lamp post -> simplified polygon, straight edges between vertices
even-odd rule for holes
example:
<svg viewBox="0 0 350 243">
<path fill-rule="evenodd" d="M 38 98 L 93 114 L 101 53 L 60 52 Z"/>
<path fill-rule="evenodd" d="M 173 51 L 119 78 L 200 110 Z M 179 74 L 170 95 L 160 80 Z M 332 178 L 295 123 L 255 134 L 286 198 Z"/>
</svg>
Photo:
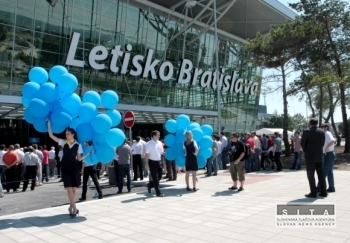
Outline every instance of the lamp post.
<svg viewBox="0 0 350 243">
<path fill-rule="evenodd" d="M 218 120 L 218 133 L 222 132 L 221 131 L 221 112 L 220 101 L 221 99 L 220 94 L 221 84 L 219 78 L 219 64 L 218 47 L 219 49 L 218 42 L 217 24 L 217 20 L 216 13 L 217 15 L 216 6 L 216 0 L 213 1 L 214 17 L 214 21 L 215 37 L 216 63 L 216 74 L 217 92 L 217 102 Z"/>
</svg>

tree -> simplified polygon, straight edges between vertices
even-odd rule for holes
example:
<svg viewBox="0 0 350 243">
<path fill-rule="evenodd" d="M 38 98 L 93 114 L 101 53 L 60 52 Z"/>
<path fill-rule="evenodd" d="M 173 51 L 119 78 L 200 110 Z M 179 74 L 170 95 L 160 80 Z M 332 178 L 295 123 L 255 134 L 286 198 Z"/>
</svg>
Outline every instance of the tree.
<svg viewBox="0 0 350 243">
<path fill-rule="evenodd" d="M 283 102 L 283 138 L 286 150 L 286 156 L 290 155 L 290 147 L 287 132 L 289 128 L 287 92 L 287 83 L 286 79 L 293 65 L 292 62 L 295 59 L 299 52 L 301 47 L 306 43 L 310 41 L 314 35 L 316 26 L 309 22 L 298 19 L 295 21 L 286 23 L 279 26 L 273 26 L 266 37 L 258 33 L 255 39 L 248 39 L 248 42 L 245 46 L 246 50 L 252 53 L 252 61 L 255 65 L 271 69 L 277 69 L 281 74 L 273 77 L 274 82 L 278 81 L 278 82 L 282 81 L 281 90 L 282 88 Z"/>
<path fill-rule="evenodd" d="M 323 47 L 319 51 L 319 55 L 329 59 L 328 63 L 332 68 L 337 77 L 337 83 L 339 88 L 342 116 L 345 138 L 345 146 L 344 153 L 350 153 L 350 127 L 347 122 L 348 119 L 346 110 L 347 100 L 346 95 L 347 83 L 349 82 L 348 71 L 350 56 L 350 17 L 349 4 L 347 1 L 337 0 L 300 0 L 300 3 L 290 4 L 290 6 L 301 14 L 301 19 L 304 21 L 313 21 L 320 29 L 319 35 L 322 41 L 318 43 Z"/>
<path fill-rule="evenodd" d="M 262 121 L 261 126 L 263 128 L 279 128 L 283 127 L 284 118 L 283 115 L 274 114 L 274 115 Z M 289 116 L 288 117 L 288 124 L 292 129 L 289 130 L 295 130 L 293 129 L 295 126 L 293 117 Z"/>
</svg>

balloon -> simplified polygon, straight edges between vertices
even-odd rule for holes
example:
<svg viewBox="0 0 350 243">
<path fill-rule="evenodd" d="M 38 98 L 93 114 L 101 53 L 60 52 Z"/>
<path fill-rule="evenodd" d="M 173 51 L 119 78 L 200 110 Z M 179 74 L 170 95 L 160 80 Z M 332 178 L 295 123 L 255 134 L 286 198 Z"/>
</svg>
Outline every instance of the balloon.
<svg viewBox="0 0 350 243">
<path fill-rule="evenodd" d="M 112 121 L 110 117 L 108 115 L 104 114 L 99 114 L 92 120 L 91 124 L 94 129 L 97 133 L 101 133 L 102 134 L 107 133 L 109 129 L 110 129 L 112 125 Z"/>
<path fill-rule="evenodd" d="M 108 163 L 112 161 L 114 157 L 115 153 L 115 152 L 114 148 L 111 147 L 106 144 L 100 144 L 98 145 L 97 145 L 95 150 L 95 154 L 98 160 L 99 161 L 103 163 Z"/>
<path fill-rule="evenodd" d="M 203 133 L 201 129 L 199 128 L 195 128 L 192 130 L 193 138 L 194 140 L 198 142 L 202 139 L 204 134 Z"/>
<path fill-rule="evenodd" d="M 202 155 L 203 157 L 207 159 L 211 157 L 213 152 L 211 148 L 203 148 L 205 149 L 200 149 L 198 154 Z"/>
<path fill-rule="evenodd" d="M 165 125 L 166 130 L 170 133 L 175 133 L 177 131 L 178 127 L 175 120 L 171 119 L 167 121 Z"/>
<path fill-rule="evenodd" d="M 52 67 L 49 72 L 49 76 L 51 81 L 56 84 L 58 83 L 60 78 L 63 74 L 67 74 L 68 72 L 68 70 L 64 67 L 59 65 L 55 65 L 57 66 Z"/>
<path fill-rule="evenodd" d="M 183 156 L 177 156 L 175 160 L 175 161 L 177 165 L 177 166 L 182 167 L 186 166 L 185 165 L 185 157 Z"/>
<path fill-rule="evenodd" d="M 39 98 L 46 102 L 53 102 L 58 99 L 59 94 L 59 90 L 56 88 L 55 84 L 51 83 L 45 83 L 40 86 L 39 94 Z"/>
<path fill-rule="evenodd" d="M 94 137 L 93 138 L 93 143 L 97 145 L 100 144 L 104 144 L 106 139 L 106 134 L 108 133 L 102 134 L 95 133 Z"/>
<path fill-rule="evenodd" d="M 181 114 L 183 115 L 179 115 L 177 118 L 176 122 L 178 127 L 184 129 L 186 129 L 190 124 L 190 119 L 187 115 Z"/>
<path fill-rule="evenodd" d="M 203 125 L 201 128 L 203 132 L 204 136 L 205 135 L 211 136 L 213 133 L 213 128 L 209 125 L 205 124 L 207 125 Z"/>
<path fill-rule="evenodd" d="M 25 108 L 27 108 L 29 104 L 30 100 L 29 100 L 22 96 L 22 103 Z"/>
<path fill-rule="evenodd" d="M 49 104 L 49 108 L 51 113 L 52 113 L 57 110 L 62 110 L 61 104 L 59 100 L 55 100 L 54 102 L 50 103 Z"/>
<path fill-rule="evenodd" d="M 109 110 L 105 113 L 111 118 L 112 122 L 112 127 L 119 125 L 119 124 L 121 121 L 121 113 L 120 115 L 119 111 L 112 109 L 114 110 Z"/>
<path fill-rule="evenodd" d="M 34 117 L 40 118 L 45 117 L 48 115 L 49 111 L 49 107 L 48 103 L 47 103 L 42 100 L 35 98 L 30 101 L 27 109 L 29 110 Z"/>
<path fill-rule="evenodd" d="M 61 93 L 68 93 L 66 94 L 72 93 L 74 92 L 78 85 L 78 81 L 76 77 L 73 74 L 67 73 L 62 75 L 57 83 L 57 84 Z"/>
<path fill-rule="evenodd" d="M 59 134 L 63 132 L 68 127 L 66 126 L 61 125 L 63 124 L 57 123 L 52 123 L 51 126 L 52 132 L 56 134 Z"/>
<path fill-rule="evenodd" d="M 166 159 L 172 161 L 173 159 L 174 161 L 176 157 L 172 148 L 167 148 L 165 151 L 165 157 Z"/>
<path fill-rule="evenodd" d="M 34 123 L 33 125 L 35 129 L 39 132 L 40 132 L 44 133 L 48 131 L 47 128 L 46 118 L 42 118 L 38 119 L 36 118 Z"/>
<path fill-rule="evenodd" d="M 37 118 L 33 116 L 32 115 L 28 109 L 27 108 L 24 112 L 24 117 L 27 122 L 31 124 L 33 124 Z"/>
<path fill-rule="evenodd" d="M 117 94 L 113 91 L 112 90 L 108 90 L 104 92 L 103 93 L 101 96 L 101 101 L 103 106 L 107 109 L 114 109 L 117 104 L 118 104 L 119 98 Z"/>
<path fill-rule="evenodd" d="M 116 147 L 121 146 L 125 141 L 125 135 L 123 131 L 117 128 L 113 128 L 108 131 L 106 137 L 106 142 L 109 146 Z"/>
<path fill-rule="evenodd" d="M 31 99 L 39 97 L 40 84 L 33 82 L 28 82 L 24 84 L 22 88 L 22 92 L 23 98 L 24 98 L 30 101 Z"/>
<path fill-rule="evenodd" d="M 74 94 L 67 95 L 62 98 L 61 103 L 62 108 L 68 111 L 72 117 L 73 118 L 74 118 L 78 115 L 81 102 L 80 98 L 77 94 L 73 93 Z"/>
<path fill-rule="evenodd" d="M 98 108 L 100 106 L 101 102 L 101 98 L 99 94 L 95 91 L 87 91 L 83 96 L 83 103 L 87 103 L 88 102 L 92 103 Z"/>
<path fill-rule="evenodd" d="M 48 74 L 46 70 L 44 68 L 40 67 L 35 67 L 30 70 L 28 75 L 31 82 L 34 82 L 40 84 L 46 83 L 48 80 Z"/>
<path fill-rule="evenodd" d="M 172 134 L 169 134 L 165 136 L 164 141 L 165 145 L 168 145 L 166 146 L 171 147 L 175 145 L 176 141 L 176 137 Z"/>
<path fill-rule="evenodd" d="M 98 158 L 97 158 L 95 153 L 91 154 L 90 154 L 85 158 L 85 162 L 90 165 L 94 165 L 98 163 L 99 162 Z"/>
<path fill-rule="evenodd" d="M 213 141 L 211 137 L 206 135 L 198 142 L 198 145 L 200 149 L 211 148 Z"/>
<path fill-rule="evenodd" d="M 84 123 L 78 118 L 76 118 L 71 122 L 70 127 L 71 129 L 72 127 L 75 131 L 77 129 L 78 125 L 81 125 L 79 124 Z"/>
<path fill-rule="evenodd" d="M 187 129 L 188 130 L 192 131 L 194 128 L 200 128 L 200 125 L 198 123 L 194 122 L 190 124 Z"/>
<path fill-rule="evenodd" d="M 178 143 L 183 144 L 185 141 L 185 130 L 180 128 L 180 130 L 179 128 L 176 132 L 176 143 Z"/>
<path fill-rule="evenodd" d="M 57 130 L 62 130 L 62 131 L 70 125 L 72 121 L 72 118 L 67 112 L 62 109 L 54 111 L 51 115 L 50 118 L 50 119 L 52 126 L 54 127 L 61 128 Z M 63 129 L 63 130 L 61 129 L 62 127 Z"/>
<path fill-rule="evenodd" d="M 205 157 L 199 154 L 198 153 L 197 158 L 198 168 L 200 169 L 205 167 L 207 162 Z"/>
<path fill-rule="evenodd" d="M 92 141 L 94 134 L 93 128 L 92 127 L 90 123 L 82 123 L 78 125 L 76 131 L 78 136 L 77 136 L 80 143 L 85 142 Z"/>
<path fill-rule="evenodd" d="M 174 144 L 176 145 L 172 148 L 173 150 L 173 152 L 176 157 L 180 156 L 184 156 L 185 155 L 185 151 L 183 147 L 183 144 Z"/>
<path fill-rule="evenodd" d="M 94 117 L 98 114 L 98 111 L 95 105 L 91 103 L 82 103 L 79 109 L 79 116 L 80 120 L 84 122 L 88 122 L 92 121 Z"/>
</svg>

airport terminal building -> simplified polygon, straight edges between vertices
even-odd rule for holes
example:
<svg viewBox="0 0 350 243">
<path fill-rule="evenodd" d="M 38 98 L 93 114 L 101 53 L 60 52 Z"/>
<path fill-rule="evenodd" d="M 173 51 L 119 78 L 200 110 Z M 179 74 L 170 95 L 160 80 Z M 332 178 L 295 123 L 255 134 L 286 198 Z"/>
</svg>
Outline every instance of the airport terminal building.
<svg viewBox="0 0 350 243">
<path fill-rule="evenodd" d="M 0 137 L 9 139 L 13 137 L 22 141 L 34 136 L 34 131 L 23 119 L 23 108 L 21 104 L 21 89 L 23 84 L 28 81 L 27 74 L 31 67 L 40 66 L 48 70 L 55 65 L 63 65 L 79 79 L 77 94 L 82 95 L 89 90 L 95 90 L 99 92 L 110 89 L 118 93 L 120 102 L 117 108 L 121 112 L 131 110 L 137 115 L 135 128 L 143 137 L 148 131 L 156 128 L 162 131 L 165 121 L 183 113 L 189 115 L 192 120 L 202 124 L 207 123 L 218 129 L 218 96 L 221 109 L 221 125 L 227 131 L 245 132 L 256 128 L 257 122 L 260 84 L 256 78 L 262 74 L 262 69 L 251 65 L 248 61 L 249 53 L 242 48 L 247 38 L 254 38 L 257 32 L 267 33 L 272 26 L 295 18 L 295 13 L 276 0 L 216 0 L 217 8 L 218 41 L 220 90 L 220 96 L 217 95 L 216 67 L 213 10 L 213 0 L 119 0 L 0 0 Z"/>
</svg>

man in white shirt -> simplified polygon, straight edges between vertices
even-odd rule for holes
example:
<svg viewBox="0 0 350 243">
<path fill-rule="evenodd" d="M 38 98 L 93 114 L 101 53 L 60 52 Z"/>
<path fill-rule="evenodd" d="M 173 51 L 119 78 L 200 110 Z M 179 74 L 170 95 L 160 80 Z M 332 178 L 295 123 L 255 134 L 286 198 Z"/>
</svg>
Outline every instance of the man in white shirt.
<svg viewBox="0 0 350 243">
<path fill-rule="evenodd" d="M 228 149 L 227 151 L 228 140 L 224 133 L 225 132 L 221 132 L 220 136 L 221 148 L 221 157 L 222 169 L 225 170 L 227 169 L 228 157 Z"/>
<path fill-rule="evenodd" d="M 151 192 L 151 188 L 154 187 L 156 191 L 156 195 L 159 197 L 164 197 L 164 194 L 161 193 L 159 189 L 159 182 L 162 177 L 163 164 L 161 158 L 161 157 L 164 152 L 163 146 L 161 142 L 159 141 L 160 133 L 160 132 L 156 130 L 151 133 L 152 138 L 146 145 L 146 157 L 145 155 L 146 163 L 146 169 L 150 169 L 151 174 L 153 181 L 151 182 L 147 185 L 149 194 Z"/>
<path fill-rule="evenodd" d="M 260 171 L 260 163 L 261 165 L 259 156 L 261 153 L 261 144 L 260 140 L 257 136 L 255 131 L 254 131 L 250 134 L 252 134 L 253 142 L 254 140 L 254 152 L 255 150 L 254 157 L 254 161 L 255 169 L 256 171 Z"/>
<path fill-rule="evenodd" d="M 322 123 L 320 127 L 325 133 L 325 142 L 323 147 L 324 159 L 324 163 L 323 167 L 324 175 L 327 179 L 328 183 L 328 187 L 327 192 L 331 192 L 329 193 L 335 192 L 333 168 L 335 156 L 334 149 L 336 143 L 335 139 L 330 131 L 328 131 L 329 127 L 329 125 L 325 123 Z M 318 189 L 320 192 L 320 187 L 318 184 Z"/>
<path fill-rule="evenodd" d="M 218 136 L 216 137 L 218 148 L 218 153 L 217 157 L 216 161 L 217 159 L 217 164 L 218 170 L 222 170 L 223 169 L 222 158 L 222 142 L 220 141 L 220 137 Z"/>
<path fill-rule="evenodd" d="M 53 147 L 51 147 L 51 150 L 49 152 L 49 176 L 52 177 L 54 176 L 54 174 L 56 166 L 55 152 L 55 148 Z"/>
<path fill-rule="evenodd" d="M 0 147 L 0 185 L 1 183 L 2 187 L 5 187 L 6 175 L 5 176 L 6 166 L 4 164 L 3 160 L 2 159 L 3 155 L 6 153 L 5 148 L 6 148 L 4 144 L 1 144 Z"/>
<path fill-rule="evenodd" d="M 35 188 L 35 184 L 36 176 L 38 168 L 39 163 L 39 159 L 37 155 L 32 152 L 34 152 L 34 148 L 31 146 L 29 146 L 28 150 L 30 151 L 29 152 L 25 154 L 24 159 L 23 157 L 23 162 L 26 167 L 25 180 L 23 184 L 23 188 L 22 192 L 25 192 L 27 188 L 30 181 L 32 182 L 31 185 L 31 190 L 33 191 Z"/>
<path fill-rule="evenodd" d="M 144 176 L 144 177 L 148 177 L 148 171 L 149 170 L 145 169 L 145 158 L 146 144 L 147 144 L 143 138 L 141 136 L 140 143 L 141 143 L 143 148 L 141 156 L 142 165 Z"/>
<path fill-rule="evenodd" d="M 143 171 L 142 162 L 141 158 L 143 153 L 143 146 L 141 142 L 139 141 L 141 140 L 140 136 L 137 136 L 136 138 L 136 142 L 132 144 L 131 150 L 133 158 L 132 163 L 133 161 L 133 166 L 134 176 L 133 181 L 137 181 L 138 177 L 138 171 L 139 169 L 139 174 L 140 180 L 143 180 Z"/>
<path fill-rule="evenodd" d="M 33 153 L 37 155 L 39 159 L 39 163 L 37 173 L 37 184 L 40 186 L 42 186 L 42 167 L 43 153 L 39 150 L 38 149 L 38 145 L 36 144 L 33 145 L 34 151 Z"/>
<path fill-rule="evenodd" d="M 14 147 L 19 159 L 18 164 L 16 168 L 16 180 L 18 181 L 18 185 L 17 188 L 19 188 L 20 187 L 20 183 L 23 181 L 24 177 L 25 166 L 23 164 L 24 152 L 20 149 L 20 145 L 19 144 L 15 144 Z"/>
</svg>

